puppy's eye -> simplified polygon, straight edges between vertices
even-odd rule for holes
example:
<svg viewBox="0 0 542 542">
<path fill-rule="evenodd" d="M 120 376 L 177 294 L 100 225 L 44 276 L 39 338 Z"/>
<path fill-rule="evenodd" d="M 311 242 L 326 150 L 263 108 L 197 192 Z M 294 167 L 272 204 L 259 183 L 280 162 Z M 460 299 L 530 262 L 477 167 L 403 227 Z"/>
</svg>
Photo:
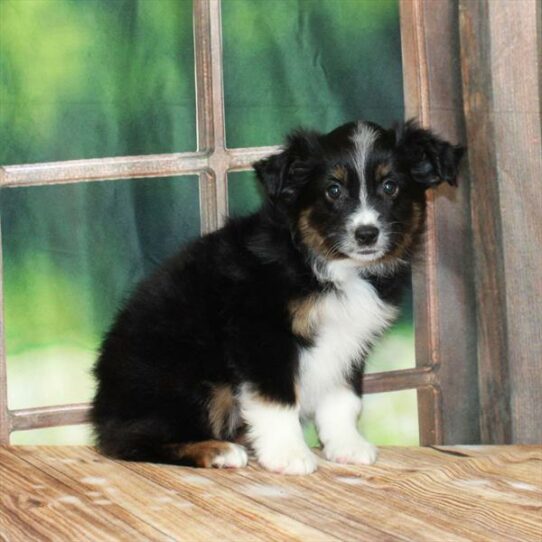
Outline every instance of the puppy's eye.
<svg viewBox="0 0 542 542">
<path fill-rule="evenodd" d="M 326 190 L 326 194 L 330 199 L 335 200 L 340 196 L 342 192 L 342 188 L 340 184 L 336 183 L 332 183 L 334 184 L 329 185 Z"/>
<path fill-rule="evenodd" d="M 399 186 L 398 185 L 395 181 L 391 180 L 388 180 L 383 183 L 382 187 L 382 191 L 388 196 L 392 197 L 396 196 L 399 190 Z"/>
</svg>

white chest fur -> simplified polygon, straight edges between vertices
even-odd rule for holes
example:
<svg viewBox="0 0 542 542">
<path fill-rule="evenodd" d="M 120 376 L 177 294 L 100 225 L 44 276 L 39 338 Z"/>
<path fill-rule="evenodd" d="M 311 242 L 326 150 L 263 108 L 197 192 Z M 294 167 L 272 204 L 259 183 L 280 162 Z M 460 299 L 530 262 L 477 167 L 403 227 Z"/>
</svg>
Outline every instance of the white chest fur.
<svg viewBox="0 0 542 542">
<path fill-rule="evenodd" d="M 359 276 L 356 271 L 347 269 L 336 282 L 337 289 L 321 296 L 313 307 L 311 317 L 314 322 L 315 340 L 311 347 L 303 348 L 300 354 L 300 373 L 299 377 L 301 414 L 305 417 L 313 416 L 315 406 L 326 394 L 344 383 L 353 366 L 367 351 L 375 337 L 389 325 L 396 315 L 396 308 L 382 301 L 373 286 L 367 281 Z"/>
</svg>

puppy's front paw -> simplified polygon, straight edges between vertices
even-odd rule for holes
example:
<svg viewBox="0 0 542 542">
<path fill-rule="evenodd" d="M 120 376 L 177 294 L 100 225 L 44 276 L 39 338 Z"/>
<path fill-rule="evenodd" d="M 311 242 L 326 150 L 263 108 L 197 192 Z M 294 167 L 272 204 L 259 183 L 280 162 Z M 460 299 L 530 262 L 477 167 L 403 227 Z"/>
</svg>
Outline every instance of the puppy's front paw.
<svg viewBox="0 0 542 542">
<path fill-rule="evenodd" d="M 272 472 L 290 475 L 302 475 L 309 474 L 315 471 L 317 467 L 317 462 L 316 457 L 307 446 L 302 447 L 300 446 L 292 449 L 283 449 L 271 451 L 263 451 L 258 454 L 258 461 L 264 468 Z"/>
<path fill-rule="evenodd" d="M 356 435 L 355 437 L 331 442 L 325 445 L 324 450 L 324 454 L 327 459 L 336 463 L 349 464 L 356 464 L 369 465 L 373 464 L 376 460 L 378 453 L 377 447 L 367 441 L 360 435 Z"/>
</svg>

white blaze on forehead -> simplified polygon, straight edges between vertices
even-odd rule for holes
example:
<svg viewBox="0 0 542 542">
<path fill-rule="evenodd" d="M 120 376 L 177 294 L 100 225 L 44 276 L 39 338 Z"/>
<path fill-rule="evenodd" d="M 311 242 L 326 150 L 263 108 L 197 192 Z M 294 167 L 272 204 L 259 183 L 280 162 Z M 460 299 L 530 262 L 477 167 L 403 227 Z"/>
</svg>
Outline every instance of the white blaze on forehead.
<svg viewBox="0 0 542 542">
<path fill-rule="evenodd" d="M 358 122 L 355 130 L 352 136 L 352 140 L 354 144 L 353 162 L 360 182 L 360 194 L 359 198 L 363 208 L 366 204 L 367 198 L 365 171 L 368 157 L 372 149 L 377 137 L 376 131 L 371 127 L 360 121 Z"/>
</svg>

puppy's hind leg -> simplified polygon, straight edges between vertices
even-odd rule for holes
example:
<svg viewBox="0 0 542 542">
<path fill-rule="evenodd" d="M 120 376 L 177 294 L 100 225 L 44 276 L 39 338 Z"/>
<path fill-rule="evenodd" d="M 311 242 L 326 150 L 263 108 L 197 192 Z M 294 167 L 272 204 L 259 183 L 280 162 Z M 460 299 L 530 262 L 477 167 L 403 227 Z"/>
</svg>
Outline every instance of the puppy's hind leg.
<svg viewBox="0 0 542 542">
<path fill-rule="evenodd" d="M 149 431 L 150 421 L 142 421 L 125 423 L 118 421 L 107 423 L 107 429 L 98 427 L 98 447 L 105 455 L 129 461 L 147 462 L 206 468 L 237 468 L 247 466 L 248 458 L 245 447 L 231 442 L 220 440 L 200 440 L 188 442 L 172 443 L 168 442 L 160 435 L 154 431 Z"/>
<path fill-rule="evenodd" d="M 172 454 L 180 464 L 197 467 L 211 468 L 238 468 L 245 467 L 248 462 L 248 457 L 245 448 L 241 445 L 225 441 L 211 440 L 177 445 L 169 445 Z"/>
</svg>

